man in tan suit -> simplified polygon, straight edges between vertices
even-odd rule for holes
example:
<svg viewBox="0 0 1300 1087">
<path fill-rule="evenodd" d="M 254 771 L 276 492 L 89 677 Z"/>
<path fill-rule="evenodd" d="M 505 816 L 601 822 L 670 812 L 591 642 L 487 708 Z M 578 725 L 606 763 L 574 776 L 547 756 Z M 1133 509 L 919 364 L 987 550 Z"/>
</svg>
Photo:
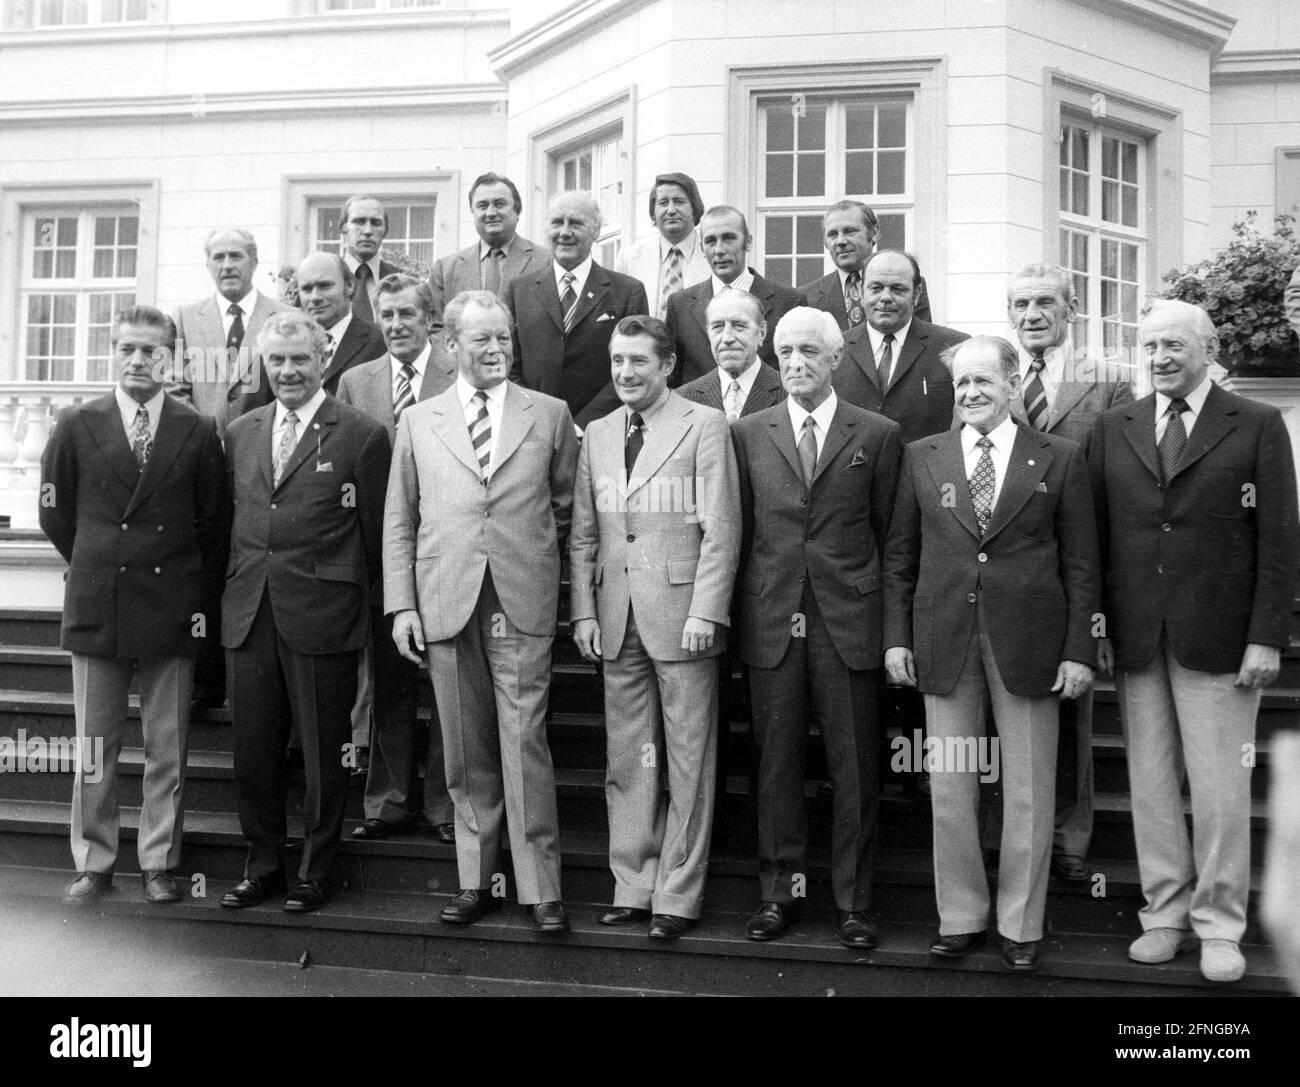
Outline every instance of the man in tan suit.
<svg viewBox="0 0 1300 1087">
<path fill-rule="evenodd" d="M 509 313 L 491 292 L 473 291 L 456 296 L 443 314 L 452 351 L 460 367 L 455 384 L 440 395 L 404 411 L 398 424 L 396 453 L 385 506 L 384 557 L 385 611 L 393 616 L 393 638 L 401 654 L 416 663 L 427 652 L 443 737 L 448 785 L 455 807 L 455 836 L 461 889 L 439 915 L 444 923 L 471 924 L 500 905 L 503 879 L 497 869 L 502 819 L 507 821 L 518 900 L 530 909 L 536 930 L 552 934 L 569 930 L 560 894 L 560 861 L 554 775 L 545 727 L 561 558 L 570 523 L 577 444 L 572 417 L 563 402 L 507 382 L 512 355 Z"/>
<path fill-rule="evenodd" d="M 623 406 L 590 424 L 585 434 L 574 499 L 574 525 L 570 548 L 572 635 L 584 659 L 604 662 L 608 751 L 607 789 L 611 866 L 616 882 L 613 908 L 599 919 L 608 926 L 651 920 L 650 936 L 671 940 L 692 927 L 701 911 L 715 796 L 717 657 L 724 649 L 740 543 L 740 510 L 736 463 L 724 414 L 682 399 L 666 386 L 676 364 L 670 332 L 659 319 L 633 316 L 620 320 L 610 342 L 612 381 Z M 664 802 L 659 767 L 667 767 L 669 800 Z"/>
</svg>

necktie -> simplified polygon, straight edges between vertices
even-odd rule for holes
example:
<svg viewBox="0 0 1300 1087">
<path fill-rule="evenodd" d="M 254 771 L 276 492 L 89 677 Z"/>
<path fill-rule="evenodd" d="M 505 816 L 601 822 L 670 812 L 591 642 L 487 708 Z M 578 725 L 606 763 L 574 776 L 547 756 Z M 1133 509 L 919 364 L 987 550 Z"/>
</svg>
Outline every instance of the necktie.
<svg viewBox="0 0 1300 1087">
<path fill-rule="evenodd" d="M 667 263 L 664 267 L 661 287 L 659 295 L 658 317 L 662 320 L 666 316 L 669 298 L 683 287 L 681 270 L 682 256 L 680 249 L 676 246 L 672 246 L 669 251 Z"/>
<path fill-rule="evenodd" d="M 137 409 L 132 436 L 132 447 L 137 466 L 143 471 L 149 458 L 152 448 L 152 440 L 148 412 L 144 405 L 140 405 Z"/>
<path fill-rule="evenodd" d="M 493 248 L 488 252 L 484 274 L 484 289 L 494 294 L 499 294 L 501 287 L 501 264 L 504 254 L 500 248 Z"/>
<path fill-rule="evenodd" d="M 573 285 L 576 278 L 572 272 L 565 272 L 561 278 L 564 285 L 564 289 L 561 295 L 560 301 L 564 322 L 564 329 L 566 334 L 571 330 L 573 323 L 573 316 L 577 303 L 577 298 Z"/>
<path fill-rule="evenodd" d="M 643 419 L 640 413 L 634 411 L 630 416 L 625 445 L 625 466 L 627 477 L 631 479 L 634 466 L 644 444 L 644 428 Z"/>
<path fill-rule="evenodd" d="M 894 337 L 892 333 L 887 333 L 883 338 L 878 370 L 878 378 L 882 397 L 887 390 L 892 368 Z"/>
<path fill-rule="evenodd" d="M 394 422 L 398 420 L 402 412 L 414 402 L 415 398 L 411 380 L 415 373 L 414 367 L 409 363 L 403 363 L 399 370 L 396 382 L 396 394 L 394 404 Z"/>
<path fill-rule="evenodd" d="M 724 398 L 724 410 L 729 423 L 735 423 L 740 416 L 742 408 L 741 389 L 739 381 L 733 378 Z"/>
<path fill-rule="evenodd" d="M 1167 422 L 1163 435 L 1158 445 L 1163 481 L 1167 484 L 1174 473 L 1187 442 L 1187 434 L 1181 416 L 1188 408 L 1185 399 L 1175 397 L 1170 403 L 1166 412 Z"/>
<path fill-rule="evenodd" d="M 226 348 L 238 351 L 245 335 L 245 327 L 242 316 L 242 311 L 236 303 L 231 303 L 226 312 L 234 317 L 227 337 Z"/>
<path fill-rule="evenodd" d="M 490 444 L 492 435 L 490 419 L 487 406 L 487 393 L 480 388 L 474 394 L 471 401 L 470 410 L 476 412 L 470 424 L 470 437 L 479 465 L 482 479 L 487 479 L 491 453 Z"/>
<path fill-rule="evenodd" d="M 972 499 L 981 535 L 986 531 L 991 517 L 996 476 L 990 452 L 993 443 L 986 435 L 977 440 L 976 445 L 982 451 L 969 482 Z"/>
<path fill-rule="evenodd" d="M 327 341 L 327 346 L 325 358 L 327 370 L 331 362 L 336 349 L 337 345 L 336 341 L 331 332 L 326 331 Z"/>
<path fill-rule="evenodd" d="M 373 312 L 370 299 L 369 284 L 373 274 L 369 265 L 361 262 L 356 269 L 352 306 L 352 313 L 367 320 L 373 320 Z"/>
<path fill-rule="evenodd" d="M 862 302 L 862 272 L 860 268 L 848 276 L 846 280 L 845 305 L 850 329 L 859 325 L 865 320 L 865 312 Z"/>
<path fill-rule="evenodd" d="M 277 450 L 274 468 L 274 484 L 277 488 L 282 481 L 284 472 L 297 444 L 297 430 L 298 418 L 295 412 L 291 410 L 286 414 L 280 443 Z"/>
<path fill-rule="evenodd" d="M 1047 421 L 1049 413 L 1046 390 L 1041 378 L 1041 374 L 1046 364 L 1041 354 L 1036 354 L 1030 364 L 1030 373 L 1022 391 L 1022 397 L 1030 427 L 1040 431 Z"/>
<path fill-rule="evenodd" d="M 801 463 L 803 478 L 806 486 L 810 488 L 812 484 L 818 457 L 817 445 L 812 416 L 808 414 L 804 421 L 798 447 L 798 451 Z"/>
</svg>

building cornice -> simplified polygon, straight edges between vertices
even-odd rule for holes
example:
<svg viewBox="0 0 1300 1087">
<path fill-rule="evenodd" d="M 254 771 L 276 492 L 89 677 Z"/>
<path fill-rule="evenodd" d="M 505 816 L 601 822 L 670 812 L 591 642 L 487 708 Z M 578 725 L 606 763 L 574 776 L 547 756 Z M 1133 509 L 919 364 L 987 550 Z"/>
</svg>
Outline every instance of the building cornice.
<svg viewBox="0 0 1300 1087">
<path fill-rule="evenodd" d="M 1237 21 L 1234 17 L 1190 0 L 1075 0 L 1082 6 L 1091 9 L 1099 8 L 1140 25 L 1155 26 L 1167 33 L 1171 32 L 1184 39 L 1206 46 L 1214 55 L 1223 49 Z"/>
<path fill-rule="evenodd" d="M 536 62 L 555 50 L 571 46 L 583 35 L 587 35 L 599 25 L 627 15 L 652 0 L 577 0 L 571 4 L 504 42 L 488 52 L 488 61 L 503 79 Z"/>
<path fill-rule="evenodd" d="M 1227 52 L 1221 53 L 1212 68 L 1210 79 L 1212 85 L 1243 83 L 1290 81 L 1300 80 L 1300 49 L 1277 49 Z"/>
</svg>

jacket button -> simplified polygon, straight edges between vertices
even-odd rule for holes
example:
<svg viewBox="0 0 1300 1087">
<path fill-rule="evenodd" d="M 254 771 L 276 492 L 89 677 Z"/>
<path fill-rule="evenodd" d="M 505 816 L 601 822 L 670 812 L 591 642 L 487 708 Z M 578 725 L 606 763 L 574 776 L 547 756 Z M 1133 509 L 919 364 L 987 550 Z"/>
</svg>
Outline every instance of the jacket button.
<svg viewBox="0 0 1300 1087">
<path fill-rule="evenodd" d="M 276 503 L 272 502 L 270 506 L 271 510 L 275 510 L 278 508 Z"/>
<path fill-rule="evenodd" d="M 981 563 L 985 563 L 988 561 L 988 557 L 986 553 L 981 552 L 977 556 L 978 561 Z"/>
<path fill-rule="evenodd" d="M 164 526 L 160 525 L 156 528 L 158 532 L 163 532 L 164 530 Z"/>
<path fill-rule="evenodd" d="M 1169 523 L 1163 523 L 1161 527 L 1163 531 L 1168 532 L 1172 531 L 1172 525 Z"/>
<path fill-rule="evenodd" d="M 1163 574 L 1163 565 L 1158 565 L 1157 568 L 1157 573 L 1159 574 Z"/>
<path fill-rule="evenodd" d="M 977 597 L 975 593 L 969 593 L 967 596 L 968 603 L 976 603 Z"/>
<path fill-rule="evenodd" d="M 161 567 L 155 567 L 154 571 L 156 575 L 157 574 L 161 574 Z"/>
<path fill-rule="evenodd" d="M 801 497 L 799 501 L 801 506 L 807 504 L 807 500 L 806 495 L 805 497 Z"/>
<path fill-rule="evenodd" d="M 121 530 L 123 531 L 127 531 L 129 526 L 125 523 L 121 525 Z"/>
<path fill-rule="evenodd" d="M 127 572 L 127 568 L 125 566 L 121 566 L 119 569 L 119 573 L 123 573 Z"/>
<path fill-rule="evenodd" d="M 634 542 L 636 538 L 635 534 L 628 534 L 626 537 L 627 542 Z"/>
</svg>

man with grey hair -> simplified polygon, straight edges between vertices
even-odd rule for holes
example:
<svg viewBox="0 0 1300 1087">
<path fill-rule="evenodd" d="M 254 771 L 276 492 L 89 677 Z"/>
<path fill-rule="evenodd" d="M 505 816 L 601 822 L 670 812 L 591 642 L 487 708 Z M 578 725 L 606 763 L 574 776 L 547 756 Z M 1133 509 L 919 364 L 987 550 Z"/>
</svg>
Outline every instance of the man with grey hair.
<svg viewBox="0 0 1300 1087">
<path fill-rule="evenodd" d="M 357 657 L 368 635 L 369 590 L 380 574 L 380 534 L 391 447 L 383 425 L 329 396 L 322 387 L 327 339 L 324 330 L 308 316 L 292 311 L 271 317 L 258 339 L 275 401 L 238 419 L 226 433 L 226 458 L 235 504 L 230 567 L 223 598 L 222 641 L 230 656 L 235 787 L 241 828 L 249 846 L 244 879 L 221 898 L 223 907 L 246 908 L 286 889 L 284 858 L 286 779 L 284 754 L 293 721 L 302 743 L 306 781 L 303 854 L 297 880 L 289 890 L 284 909 L 298 913 L 316 909 L 328 902 L 346 798 L 347 776 L 344 766 L 357 683 Z"/>
<path fill-rule="evenodd" d="M 748 666 L 755 738 L 760 752 L 757 791 L 761 906 L 746 926 L 752 940 L 774 940 L 799 919 L 809 872 L 803 767 L 810 708 L 823 736 L 833 785 L 832 884 L 840 942 L 855 950 L 875 947 L 879 936 L 871 916 L 877 809 L 878 701 L 882 665 L 880 559 L 893 505 L 901 450 L 899 425 L 837 398 L 831 377 L 841 358 L 844 339 L 832 315 L 802 305 L 783 315 L 773 336 L 787 401 L 739 420 L 732 428 L 739 470 L 743 530 L 737 623 L 741 657 Z"/>
<path fill-rule="evenodd" d="M 1262 691 L 1278 677 L 1281 651 L 1287 646 L 1298 564 L 1296 479 L 1290 441 L 1279 411 L 1214 386 L 1208 372 L 1219 342 L 1206 311 L 1181 301 L 1157 300 L 1140 322 L 1139 337 L 1154 391 L 1139 401 L 1103 413 L 1089 450 L 1105 574 L 1105 638 L 1099 648 L 1102 671 L 1114 667 L 1127 753 L 1135 837 L 1145 906 L 1138 912 L 1143 934 L 1129 948 L 1130 959 L 1159 964 L 1200 946 L 1200 970 L 1208 981 L 1236 982 L 1247 968 L 1239 946 L 1245 928 L 1250 877 L 1251 749 Z M 1184 766 L 1190 787 L 1193 833 L 1189 843 L 1181 793 Z"/>
<path fill-rule="evenodd" d="M 785 396 L 778 372 L 772 367 L 764 365 L 759 357 L 759 349 L 767 335 L 762 302 L 746 292 L 726 291 L 709 299 L 706 311 L 708 337 L 716 365 L 715 369 L 682 386 L 677 392 L 685 398 L 723 411 L 730 423 L 780 402 Z"/>
</svg>

